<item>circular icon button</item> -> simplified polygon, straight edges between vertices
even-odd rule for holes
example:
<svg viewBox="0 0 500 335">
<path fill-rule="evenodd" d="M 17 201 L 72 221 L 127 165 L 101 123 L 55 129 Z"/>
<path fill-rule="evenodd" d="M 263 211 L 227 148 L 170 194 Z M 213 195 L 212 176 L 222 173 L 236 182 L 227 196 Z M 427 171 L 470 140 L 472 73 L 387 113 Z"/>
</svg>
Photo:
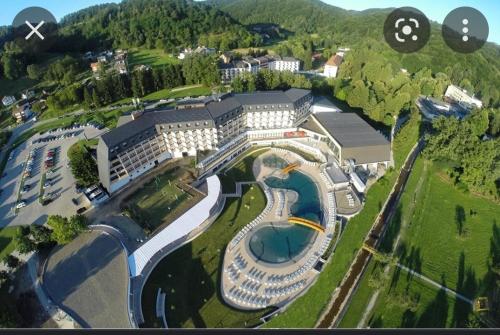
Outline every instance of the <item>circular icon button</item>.
<svg viewBox="0 0 500 335">
<path fill-rule="evenodd" d="M 471 53 L 481 48 L 487 40 L 489 32 L 488 22 L 482 13 L 471 7 L 460 7 L 451 11 L 446 17 L 443 22 L 442 29 L 442 35 L 445 42 L 452 50 L 461 53 Z"/>
<path fill-rule="evenodd" d="M 410 7 L 403 7 L 396 9 L 389 14 L 384 24 L 384 36 L 387 43 L 396 51 L 404 53 L 411 53 L 419 50 L 428 42 L 430 35 L 430 23 L 424 14 L 416 8 Z"/>
<path fill-rule="evenodd" d="M 52 44 L 54 42 L 57 29 L 57 20 L 49 11 L 41 7 L 29 7 L 24 9 L 16 15 L 12 23 L 13 28 L 14 38 L 19 46 L 26 51 L 36 52 L 43 51 L 49 48 Z"/>
</svg>

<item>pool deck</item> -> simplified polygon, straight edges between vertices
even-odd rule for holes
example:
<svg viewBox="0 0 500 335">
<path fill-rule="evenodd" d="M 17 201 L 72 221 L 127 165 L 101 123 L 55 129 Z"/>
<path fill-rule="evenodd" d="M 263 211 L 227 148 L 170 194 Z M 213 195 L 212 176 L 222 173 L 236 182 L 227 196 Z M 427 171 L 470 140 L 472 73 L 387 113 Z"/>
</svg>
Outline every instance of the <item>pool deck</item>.
<svg viewBox="0 0 500 335">
<path fill-rule="evenodd" d="M 233 239 L 228 245 L 224 258 L 221 284 L 222 294 L 226 303 L 236 308 L 246 310 L 254 310 L 272 306 L 282 307 L 304 292 L 314 282 L 319 272 L 315 271 L 314 266 L 326 250 L 334 236 L 336 209 L 333 183 L 326 174 L 321 172 L 323 167 L 318 163 L 307 162 L 293 152 L 283 149 L 273 149 L 258 157 L 254 162 L 253 169 L 256 180 L 264 190 L 268 202 L 266 208 L 256 219 L 245 226 Z M 250 239 L 254 232 L 266 225 L 288 225 L 289 208 L 296 200 L 296 192 L 282 192 L 278 189 L 270 188 L 264 183 L 264 179 L 269 176 L 286 177 L 279 169 L 266 167 L 261 160 L 270 155 L 275 155 L 291 163 L 299 163 L 298 171 L 310 177 L 317 186 L 324 215 L 321 224 L 326 229 L 324 233 L 317 233 L 308 247 L 291 260 L 283 263 L 275 264 L 267 263 L 257 259 L 251 252 L 248 245 Z"/>
</svg>

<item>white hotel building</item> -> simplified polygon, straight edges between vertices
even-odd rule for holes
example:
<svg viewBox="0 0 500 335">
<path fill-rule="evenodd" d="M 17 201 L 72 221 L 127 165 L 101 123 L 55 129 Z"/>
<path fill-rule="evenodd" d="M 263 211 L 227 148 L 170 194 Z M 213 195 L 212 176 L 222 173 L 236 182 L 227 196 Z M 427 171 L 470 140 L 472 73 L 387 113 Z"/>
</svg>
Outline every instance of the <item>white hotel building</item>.
<svg viewBox="0 0 500 335">
<path fill-rule="evenodd" d="M 206 102 L 203 107 L 149 111 L 121 118 L 118 127 L 101 136 L 97 149 L 97 155 L 100 183 L 112 194 L 136 178 L 168 159 L 185 156 L 195 156 L 197 151 L 210 151 L 210 155 L 198 164 L 203 174 L 213 173 L 221 164 L 240 152 L 247 145 L 250 138 L 284 137 L 285 133 L 297 130 L 297 126 L 307 119 L 312 102 L 312 93 L 308 90 L 290 89 L 284 92 L 278 91 L 228 95 L 220 100 Z"/>
<path fill-rule="evenodd" d="M 267 69 L 275 71 L 287 71 L 296 72 L 300 70 L 300 61 L 291 57 L 265 56 L 254 58 L 248 57 L 240 61 L 236 61 L 221 65 L 219 69 L 221 76 L 222 83 L 228 83 L 241 74 L 246 72 L 254 74 L 263 69 Z"/>
</svg>

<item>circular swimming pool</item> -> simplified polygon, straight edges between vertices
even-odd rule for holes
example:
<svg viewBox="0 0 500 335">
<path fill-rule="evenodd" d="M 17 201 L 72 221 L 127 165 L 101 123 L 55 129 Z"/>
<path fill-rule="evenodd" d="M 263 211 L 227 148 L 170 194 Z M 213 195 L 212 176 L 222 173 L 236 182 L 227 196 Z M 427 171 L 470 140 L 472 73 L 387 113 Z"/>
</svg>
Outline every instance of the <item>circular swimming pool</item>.
<svg viewBox="0 0 500 335">
<path fill-rule="evenodd" d="M 298 225 L 267 225 L 259 229 L 250 237 L 249 244 L 250 251 L 258 259 L 270 263 L 282 263 L 292 260 L 304 250 L 305 250 L 317 233 L 309 228 Z M 286 179 L 274 177 L 267 178 L 265 182 L 269 187 L 295 191 L 298 195 L 297 200 L 290 208 L 291 215 L 317 222 L 321 221 L 322 214 L 318 188 L 310 177 L 298 171 L 291 171 Z"/>
</svg>

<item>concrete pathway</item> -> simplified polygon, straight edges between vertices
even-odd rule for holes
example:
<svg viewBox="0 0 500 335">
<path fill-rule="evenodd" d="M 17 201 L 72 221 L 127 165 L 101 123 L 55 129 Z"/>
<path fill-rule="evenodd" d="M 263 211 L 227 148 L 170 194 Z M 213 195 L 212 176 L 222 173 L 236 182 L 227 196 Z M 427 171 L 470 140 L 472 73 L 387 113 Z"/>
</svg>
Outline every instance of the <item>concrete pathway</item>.
<svg viewBox="0 0 500 335">
<path fill-rule="evenodd" d="M 436 287 L 441 290 L 442 289 L 443 290 L 450 295 L 467 303 L 471 305 L 473 305 L 473 300 L 470 299 L 453 290 L 452 290 L 445 286 L 436 282 L 429 278 L 403 265 L 398 263 L 397 266 L 398 267 L 416 277 Z"/>
<path fill-rule="evenodd" d="M 27 262 L 27 266 L 30 277 L 33 284 L 33 289 L 36 294 L 40 304 L 59 327 L 63 329 L 73 329 L 77 328 L 75 323 L 73 319 L 66 313 L 55 305 L 47 296 L 40 284 L 39 278 L 37 274 L 37 270 L 39 259 L 38 254 L 34 253 L 29 258 Z"/>
</svg>

